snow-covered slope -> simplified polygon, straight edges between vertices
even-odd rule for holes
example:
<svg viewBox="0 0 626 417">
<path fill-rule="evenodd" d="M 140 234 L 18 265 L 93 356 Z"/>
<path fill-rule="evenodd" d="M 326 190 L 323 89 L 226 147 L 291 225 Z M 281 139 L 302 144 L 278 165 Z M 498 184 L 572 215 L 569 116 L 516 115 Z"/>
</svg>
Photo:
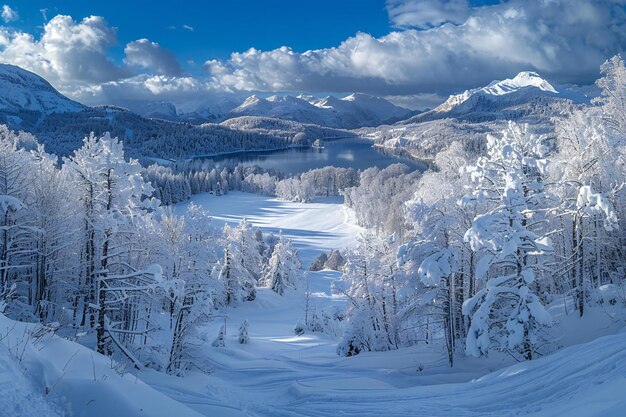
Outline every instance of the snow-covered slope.
<svg viewBox="0 0 626 417">
<path fill-rule="evenodd" d="M 279 96 L 275 95 L 266 99 L 253 95 L 246 99 L 243 103 L 230 112 L 229 118 L 243 116 L 261 116 L 278 118 L 306 123 L 321 124 L 325 124 L 324 115 L 319 109 L 307 101 L 303 99 L 291 96 Z"/>
<path fill-rule="evenodd" d="M 195 101 L 188 101 L 184 103 L 177 104 L 176 108 L 178 113 L 178 120 L 194 123 L 219 122 L 224 120 L 232 109 L 238 106 L 241 102 L 242 98 L 232 94 L 227 95 L 215 95 Z"/>
<path fill-rule="evenodd" d="M 0 313 L 0 327 L 2 337 L 0 341 L 0 416 L 24 417 L 29 416 L 46 417 L 61 416 L 88 416 L 95 417 L 118 416 L 133 417 L 137 416 L 164 417 L 178 416 L 197 417 L 201 415 L 188 407 L 155 390 L 130 373 L 128 367 L 77 343 L 62 338 L 45 331 L 38 324 L 15 322 Z M 204 405 L 207 415 L 240 416 L 245 415 L 227 404 Z"/>
<path fill-rule="evenodd" d="M 27 127 L 35 124 L 46 116 L 56 113 L 79 112 L 86 107 L 67 98 L 54 89 L 46 80 L 33 73 L 12 65 L 0 64 L 0 123 L 7 123 L 19 127 Z"/>
<path fill-rule="evenodd" d="M 246 99 L 242 104 L 231 111 L 228 117 L 249 116 L 266 116 L 338 128 L 353 128 L 365 126 L 374 126 L 399 120 L 411 114 L 409 110 L 396 106 L 384 99 L 363 94 L 352 94 L 341 99 L 333 96 L 322 98 L 317 98 L 305 95 L 300 95 L 296 97 L 287 95 L 283 96 L 274 95 L 266 99 L 253 95 Z"/>
<path fill-rule="evenodd" d="M 92 132 L 97 135 L 108 132 L 124 141 L 127 155 L 138 158 L 145 157 L 173 159 L 188 158 L 194 155 L 212 154 L 242 150 L 258 150 L 282 148 L 294 143 L 302 143 L 307 139 L 302 135 L 294 137 L 304 129 L 281 131 L 276 135 L 269 130 L 262 132 L 227 127 L 209 123 L 199 126 L 172 120 L 179 119 L 175 106 L 168 102 L 159 102 L 148 105 L 135 105 L 147 118 L 118 106 L 106 106 L 88 107 L 71 100 L 58 92 L 44 79 L 33 73 L 12 65 L 0 64 L 0 124 L 6 124 L 10 129 L 27 131 L 36 135 L 47 151 L 64 157 L 82 145 L 83 138 Z M 229 106 L 226 102 L 218 101 L 216 105 Z"/>
<path fill-rule="evenodd" d="M 7 416 L 32 416 L 53 417 L 61 415 L 60 411 L 56 410 L 54 405 L 50 404 L 45 398 L 42 390 L 37 388 L 27 377 L 21 368 L 17 358 L 9 350 L 5 345 L 0 344 L 0 415 Z"/>
<path fill-rule="evenodd" d="M 442 104 L 434 109 L 401 122 L 403 124 L 413 123 L 444 118 L 454 118 L 471 121 L 478 121 L 502 119 L 515 119 L 526 116 L 534 112 L 549 109 L 552 104 L 566 100 L 576 103 L 586 102 L 590 99 L 579 92 L 569 88 L 554 85 L 544 79 L 535 72 L 525 71 L 510 79 L 491 82 L 488 86 L 467 90 L 460 94 L 452 95 Z"/>
<path fill-rule="evenodd" d="M 157 102 L 151 102 L 133 109 L 139 114 L 145 117 L 152 118 L 159 118 L 167 120 L 175 120 L 178 118 L 176 106 L 171 102 L 163 101 Z"/>
<path fill-rule="evenodd" d="M 490 96 L 495 97 L 521 93 L 519 92 L 527 93 L 531 91 L 535 93 L 540 92 L 558 95 L 556 90 L 550 83 L 543 79 L 536 72 L 522 72 L 512 79 L 506 79 L 502 81 L 494 81 L 485 87 L 468 90 L 460 94 L 450 96 L 447 101 L 433 110 L 436 112 L 448 112 L 462 105 L 470 100 L 474 101 L 481 96 Z"/>
<path fill-rule="evenodd" d="M 358 129 L 357 134 L 373 139 L 380 146 L 406 151 L 419 158 L 430 158 L 456 141 L 461 142 L 465 149 L 475 154 L 485 151 L 485 138 L 487 134 L 501 130 L 508 120 L 529 124 L 537 134 L 548 134 L 552 132 L 554 119 L 567 115 L 575 105 L 589 102 L 591 98 L 582 93 L 580 89 L 552 84 L 534 72 L 522 72 L 513 78 L 493 82 L 486 86 L 469 90 L 452 96 L 436 108 L 390 125 Z"/>
<path fill-rule="evenodd" d="M 563 349 L 536 360 L 517 364 L 507 355 L 492 354 L 489 358 L 460 357 L 453 369 L 448 366 L 439 346 L 422 344 L 389 352 L 366 352 L 350 358 L 338 357 L 335 352 L 337 338 L 330 334 L 308 332 L 300 336 L 293 335 L 293 326 L 304 317 L 305 291 L 296 292 L 282 298 L 267 288 L 260 288 L 254 302 L 241 304 L 228 312 L 226 346 L 221 348 L 206 347 L 215 369 L 213 374 L 166 380 L 154 374 L 146 375 L 146 382 L 190 407 L 196 407 L 204 401 L 213 404 L 220 398 L 254 416 L 499 416 L 622 416 L 626 401 L 621 393 L 626 392 L 626 333 L 616 333 L 624 325 L 623 316 L 608 314 L 623 308 L 588 310 L 584 319 L 565 312 L 563 300 L 556 300 L 550 307 L 551 315 L 560 322 L 555 337 L 562 331 L 569 336 L 558 338 Z M 216 222 L 236 224 L 244 217 L 267 233 L 281 231 L 294 241 L 306 265 L 318 254 L 329 249 L 354 245 L 358 231 L 349 215 L 335 202 L 324 199 L 312 204 L 289 203 L 258 195 L 233 192 L 226 196 L 196 195 L 191 200 L 211 212 Z M 339 279 L 341 273 L 327 270 L 309 273 L 310 303 L 316 311 L 344 308 L 348 298 L 331 292 L 332 281 Z M 237 342 L 237 329 L 244 319 L 250 322 L 250 343 L 242 345 Z M 209 334 L 216 334 L 224 321 L 216 320 L 209 324 Z M 181 203 L 175 209 L 182 214 L 190 203 Z"/>
</svg>

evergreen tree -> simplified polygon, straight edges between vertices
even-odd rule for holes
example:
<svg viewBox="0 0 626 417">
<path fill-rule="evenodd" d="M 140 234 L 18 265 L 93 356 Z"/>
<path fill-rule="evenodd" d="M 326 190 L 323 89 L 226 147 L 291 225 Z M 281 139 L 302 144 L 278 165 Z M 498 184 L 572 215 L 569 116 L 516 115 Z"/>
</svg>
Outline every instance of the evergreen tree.
<svg viewBox="0 0 626 417">
<path fill-rule="evenodd" d="M 535 292 L 538 267 L 543 256 L 552 251 L 549 241 L 541 235 L 539 217 L 543 199 L 543 184 L 542 179 L 547 161 L 542 159 L 546 150 L 541 138 L 528 134 L 526 127 L 510 124 L 500 137 L 490 136 L 488 140 L 488 155 L 479 160 L 472 174 L 478 184 L 478 192 L 465 200 L 466 205 L 477 199 L 488 199 L 492 204 L 492 209 L 476 217 L 464 238 L 479 255 L 476 272 L 479 279 L 487 279 L 485 287 L 464 303 L 463 310 L 466 315 L 471 316 L 471 323 L 466 342 L 466 353 L 476 356 L 486 355 L 491 348 L 518 354 L 523 358 L 529 360 L 533 358 L 542 339 L 542 329 L 551 324 L 551 319 Z"/>
</svg>

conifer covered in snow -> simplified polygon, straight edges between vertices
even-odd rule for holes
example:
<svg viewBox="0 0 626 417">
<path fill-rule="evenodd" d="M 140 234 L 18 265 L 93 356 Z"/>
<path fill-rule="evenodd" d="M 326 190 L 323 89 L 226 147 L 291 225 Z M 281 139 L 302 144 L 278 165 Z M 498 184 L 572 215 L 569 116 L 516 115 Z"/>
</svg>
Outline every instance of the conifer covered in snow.
<svg viewBox="0 0 626 417">
<path fill-rule="evenodd" d="M 397 327 L 395 322 L 397 305 L 396 300 L 393 265 L 389 246 L 372 236 L 366 236 L 362 241 L 359 247 L 349 256 L 343 278 L 350 286 L 346 293 L 350 301 L 348 312 L 348 323 L 342 338 L 337 347 L 337 353 L 342 356 L 353 356 L 365 351 L 383 351 L 396 349 L 398 345 Z"/>
<path fill-rule="evenodd" d="M 212 346 L 218 348 L 225 347 L 225 327 L 223 324 L 220 328 L 217 338 L 212 342 Z"/>
<path fill-rule="evenodd" d="M 535 279 L 540 270 L 538 266 L 544 255 L 553 251 L 550 242 L 540 231 L 544 194 L 543 177 L 547 162 L 544 158 L 547 151 L 541 138 L 528 133 L 525 128 L 511 123 L 501 136 L 489 136 L 487 156 L 481 158 L 470 173 L 476 182 L 478 191 L 463 200 L 463 204 L 471 204 L 478 200 L 486 201 L 491 208 L 474 219 L 472 226 L 465 234 L 465 239 L 478 255 L 477 278 L 486 281 L 485 287 L 464 303 L 463 312 L 472 319 L 465 346 L 467 353 L 475 356 L 486 355 L 492 349 L 516 353 L 527 359 L 533 359 L 542 339 L 542 329 L 551 324 L 551 319 L 536 293 Z"/>
<path fill-rule="evenodd" d="M 263 284 L 271 289 L 279 295 L 283 295 L 287 290 L 298 288 L 300 284 L 300 263 L 297 257 L 297 253 L 289 240 L 283 237 L 281 233 L 270 258 L 264 274 Z"/>
<path fill-rule="evenodd" d="M 249 338 L 248 333 L 249 324 L 248 320 L 244 320 L 242 324 L 239 329 L 239 333 L 238 338 L 240 344 L 246 344 L 249 342 Z"/>
</svg>

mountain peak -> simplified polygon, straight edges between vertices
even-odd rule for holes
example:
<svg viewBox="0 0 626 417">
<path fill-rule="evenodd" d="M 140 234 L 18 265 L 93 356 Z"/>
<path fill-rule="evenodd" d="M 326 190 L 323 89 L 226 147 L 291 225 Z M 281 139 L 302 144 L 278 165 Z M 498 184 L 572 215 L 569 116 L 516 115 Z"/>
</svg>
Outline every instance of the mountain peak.
<svg viewBox="0 0 626 417">
<path fill-rule="evenodd" d="M 534 87 L 547 92 L 558 94 L 558 92 L 551 84 L 536 73 L 532 71 L 524 71 L 519 73 L 513 78 L 495 82 L 484 88 L 492 94 L 497 95 L 506 94 L 527 87 Z"/>
<path fill-rule="evenodd" d="M 318 98 L 308 95 L 300 94 L 296 97 L 289 95 L 275 95 L 262 100 L 253 95 L 230 112 L 230 117 L 235 117 L 247 115 L 263 116 L 314 124 L 330 127 L 345 128 L 353 128 L 378 125 L 391 120 L 395 121 L 409 114 L 409 110 L 394 105 L 384 99 L 358 93 L 354 93 L 342 98 L 331 95 L 324 98 Z"/>
<path fill-rule="evenodd" d="M 6 112 L 19 112 L 23 110 L 35 111 L 44 115 L 54 113 L 80 111 L 86 107 L 62 95 L 49 84 L 45 79 L 34 73 L 13 65 L 5 64 L 0 64 L 0 90 L 2 94 L 0 98 L 0 109 Z M 19 127 L 20 121 L 17 117 L 13 119 Z"/>
<path fill-rule="evenodd" d="M 243 101 L 243 103 L 238 107 L 243 108 L 250 106 L 257 105 L 258 103 L 266 101 L 266 100 L 255 95 L 251 95 Z"/>
<path fill-rule="evenodd" d="M 365 95 L 358 93 L 353 93 L 349 95 L 342 98 L 342 100 L 347 101 L 355 101 L 362 97 L 366 97 Z"/>
<path fill-rule="evenodd" d="M 482 96 L 492 97 L 503 96 L 516 93 L 523 91 L 538 90 L 542 93 L 546 93 L 552 95 L 558 95 L 559 93 L 551 84 L 534 71 L 522 71 L 513 78 L 499 81 L 492 81 L 488 86 L 467 90 L 460 94 L 452 95 L 442 104 L 435 109 L 435 112 L 447 112 L 468 101 L 471 97 Z"/>
</svg>

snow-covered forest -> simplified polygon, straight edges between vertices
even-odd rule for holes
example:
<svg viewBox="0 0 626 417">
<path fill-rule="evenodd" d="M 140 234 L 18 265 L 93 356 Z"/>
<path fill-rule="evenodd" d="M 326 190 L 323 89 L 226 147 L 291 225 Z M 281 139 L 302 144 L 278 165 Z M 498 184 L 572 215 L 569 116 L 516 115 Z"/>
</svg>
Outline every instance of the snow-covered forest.
<svg viewBox="0 0 626 417">
<path fill-rule="evenodd" d="M 557 119 L 553 134 L 536 134 L 532 126 L 509 122 L 505 129 L 487 136 L 486 152 L 476 157 L 456 142 L 435 157 L 437 170 L 425 173 L 413 187 L 413 195 L 405 201 L 404 223 L 395 221 L 382 233 L 368 233 L 349 261 L 351 267 L 344 276 L 350 283 L 350 295 L 356 300 L 348 315 L 348 327 L 338 348 L 340 354 L 351 355 L 370 350 L 392 350 L 417 343 L 438 343 L 447 350 L 450 366 L 460 355 L 486 356 L 493 351 L 505 352 L 518 360 L 529 360 L 546 355 L 559 347 L 559 341 L 550 335 L 550 327 L 559 325 L 545 308 L 559 302 L 568 314 L 583 317 L 589 309 L 604 304 L 624 306 L 624 237 L 623 230 L 625 139 L 626 72 L 622 58 L 614 57 L 602 66 L 603 77 L 597 83 L 603 92 L 591 105 L 578 108 L 566 117 Z M 375 208 L 375 198 L 364 197 L 369 215 Z M 381 184 L 372 194 L 380 195 L 385 186 Z M 384 183 L 392 190 L 397 188 L 388 181 Z M 393 200 L 384 197 L 385 208 Z M 369 196 L 362 190 L 357 196 Z M 374 219 L 385 218 L 380 212 Z"/>
<path fill-rule="evenodd" d="M 0 5 L 0 417 L 394 416 L 622 416 L 626 407 L 626 125 L 626 7 L 623 0 L 381 0 L 377 2 L 242 2 L 172 7 L 161 0 L 149 5 L 108 0 L 97 5 L 54 1 L 38 7 L 25 3 Z"/>
</svg>

